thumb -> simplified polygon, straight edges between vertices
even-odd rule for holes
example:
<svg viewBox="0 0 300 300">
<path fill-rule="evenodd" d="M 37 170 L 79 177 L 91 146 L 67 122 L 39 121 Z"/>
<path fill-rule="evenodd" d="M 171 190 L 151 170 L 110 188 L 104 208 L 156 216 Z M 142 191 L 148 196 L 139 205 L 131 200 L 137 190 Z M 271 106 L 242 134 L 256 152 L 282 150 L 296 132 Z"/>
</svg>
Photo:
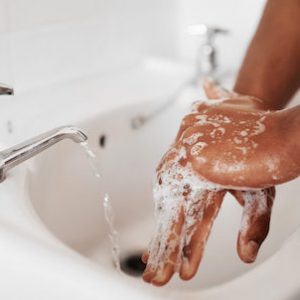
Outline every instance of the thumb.
<svg viewBox="0 0 300 300">
<path fill-rule="evenodd" d="M 209 100 L 210 99 L 215 99 L 226 98 L 231 97 L 237 95 L 233 92 L 231 92 L 222 87 L 213 80 L 209 78 L 205 78 L 204 81 L 203 86 L 205 93 Z"/>
</svg>

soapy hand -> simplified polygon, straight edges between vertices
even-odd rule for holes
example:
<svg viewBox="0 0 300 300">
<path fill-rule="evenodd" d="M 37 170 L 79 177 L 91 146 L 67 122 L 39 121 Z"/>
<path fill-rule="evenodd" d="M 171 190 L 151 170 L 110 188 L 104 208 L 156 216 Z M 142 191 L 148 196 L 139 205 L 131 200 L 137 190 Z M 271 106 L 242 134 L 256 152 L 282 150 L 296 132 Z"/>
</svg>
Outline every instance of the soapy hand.
<svg viewBox="0 0 300 300">
<path fill-rule="evenodd" d="M 208 98 L 222 99 L 196 103 L 193 112 L 183 119 L 175 144 L 184 146 L 194 170 L 203 178 L 208 181 L 224 186 L 236 189 L 263 188 L 286 182 L 299 176 L 300 172 L 296 138 L 299 133 L 299 107 L 271 112 L 261 100 L 253 97 L 240 95 L 225 90 L 210 81 L 206 81 L 204 85 Z"/>
<path fill-rule="evenodd" d="M 283 117 L 277 112 L 268 111 L 263 102 L 258 99 L 229 92 L 207 80 L 205 87 L 208 98 L 218 99 L 196 103 L 192 112 L 184 118 L 176 139 L 170 150 L 166 153 L 157 169 L 157 173 L 154 191 L 157 225 L 154 237 L 151 242 L 148 251 L 144 254 L 143 259 L 147 264 L 143 279 L 155 285 L 163 285 L 168 282 L 174 273 L 178 272 L 182 279 L 187 280 L 193 277 L 198 269 L 213 222 L 217 215 L 226 192 L 231 192 L 243 207 L 243 215 L 237 243 L 238 254 L 243 261 L 249 263 L 254 261 L 261 244 L 268 234 L 272 206 L 275 193 L 274 184 L 281 183 L 299 175 L 299 171 L 289 172 L 285 170 L 280 157 L 280 146 L 277 141 L 284 138 L 281 121 Z"/>
</svg>

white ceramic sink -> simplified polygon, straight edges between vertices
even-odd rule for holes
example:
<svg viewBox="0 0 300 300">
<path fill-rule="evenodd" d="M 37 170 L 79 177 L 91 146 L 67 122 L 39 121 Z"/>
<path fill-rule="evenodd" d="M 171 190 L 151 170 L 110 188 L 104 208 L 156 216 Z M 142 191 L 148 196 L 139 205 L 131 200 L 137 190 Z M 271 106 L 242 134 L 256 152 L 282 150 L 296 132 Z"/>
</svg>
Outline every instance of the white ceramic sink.
<svg viewBox="0 0 300 300">
<path fill-rule="evenodd" d="M 152 180 L 155 168 L 160 158 L 172 141 L 177 131 L 182 113 L 181 107 L 175 105 L 152 122 L 137 130 L 132 130 L 130 120 L 137 114 L 149 111 L 158 103 L 140 103 L 105 113 L 93 118 L 84 120 L 76 124 L 87 132 L 90 146 L 97 156 L 97 161 L 103 177 L 101 186 L 94 176 L 81 147 L 67 141 L 62 142 L 36 157 L 30 166 L 29 183 L 30 198 L 34 207 L 42 222 L 57 239 L 101 267 L 108 275 L 115 273 L 113 266 L 108 235 L 108 228 L 104 219 L 102 200 L 105 192 L 109 193 L 116 215 L 115 224 L 120 235 L 121 257 L 144 250 L 150 240 L 154 223 L 152 196 Z M 231 196 L 227 195 L 212 231 L 200 269 L 194 279 L 187 282 L 181 281 L 175 276 L 169 284 L 161 289 L 152 287 L 153 295 L 165 297 L 169 295 L 173 300 L 184 292 L 186 299 L 198 299 L 202 293 L 202 299 L 220 299 L 220 295 L 242 295 L 247 287 L 255 290 L 254 278 L 261 278 L 257 284 L 257 291 L 263 291 L 263 286 L 281 281 L 284 290 L 289 287 L 291 295 L 296 291 L 288 284 L 295 281 L 293 267 L 300 265 L 299 241 L 297 237 L 293 250 L 297 245 L 298 261 L 285 259 L 290 254 L 282 255 L 290 242 L 286 242 L 300 225 L 299 179 L 285 185 L 278 187 L 269 236 L 262 247 L 256 263 L 249 265 L 240 262 L 236 252 L 236 240 L 242 212 L 241 208 Z M 144 286 L 140 277 L 136 278 L 125 275 L 121 279 L 133 287 L 137 284 Z M 289 272 L 288 283 L 282 281 L 278 270 Z M 237 299 L 253 299 L 253 292 L 247 291 L 245 297 Z M 255 299 L 283 299 L 278 292 L 278 298 L 259 297 Z"/>
</svg>

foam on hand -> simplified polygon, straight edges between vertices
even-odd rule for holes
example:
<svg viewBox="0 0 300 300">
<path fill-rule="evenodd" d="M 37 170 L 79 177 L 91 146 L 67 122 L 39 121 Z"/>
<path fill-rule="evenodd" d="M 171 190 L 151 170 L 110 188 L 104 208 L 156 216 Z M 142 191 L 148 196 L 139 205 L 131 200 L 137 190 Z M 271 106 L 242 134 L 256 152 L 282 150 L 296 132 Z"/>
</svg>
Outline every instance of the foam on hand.
<svg viewBox="0 0 300 300">
<path fill-rule="evenodd" d="M 207 206 L 212 199 L 207 199 L 207 190 L 213 191 L 217 191 L 218 187 L 213 184 L 201 180 L 199 176 L 192 168 L 189 162 L 183 167 L 180 161 L 186 159 L 186 151 L 183 146 L 179 149 L 173 148 L 165 155 L 172 155 L 173 159 L 168 161 L 158 172 L 154 187 L 155 214 L 156 220 L 156 225 L 154 237 L 149 246 L 149 253 L 148 264 L 156 270 L 162 268 L 168 261 L 170 255 L 176 251 L 176 247 L 179 247 L 177 257 L 176 269 L 180 266 L 181 261 L 184 257 L 183 252 L 185 246 L 188 245 L 193 234 L 194 225 L 203 217 L 204 206 L 201 210 L 198 205 Z M 179 235 L 174 229 L 174 225 L 178 220 L 181 208 L 183 209 L 185 218 L 184 225 Z M 203 201 L 204 196 L 206 201 Z"/>
<path fill-rule="evenodd" d="M 154 196 L 156 224 L 154 236 L 149 246 L 148 266 L 155 272 L 162 270 L 167 263 L 175 264 L 176 272 L 185 258 L 185 247 L 189 244 L 194 233 L 195 225 L 203 219 L 203 213 L 208 206 L 212 204 L 216 192 L 234 187 L 226 187 L 211 183 L 202 178 L 192 167 L 192 160 L 205 163 L 207 158 L 201 153 L 211 146 L 217 147 L 223 143 L 225 138 L 227 143 L 232 144 L 232 150 L 226 154 L 230 162 L 216 160 L 213 165 L 216 172 L 223 173 L 231 172 L 239 174 L 247 167 L 245 157 L 253 154 L 258 145 L 255 141 L 255 137 L 263 133 L 267 129 L 264 123 L 267 113 L 249 113 L 247 119 L 241 117 L 237 120 L 221 113 L 209 114 L 207 108 L 199 113 L 195 104 L 193 111 L 182 122 L 183 127 L 189 125 L 181 134 L 176 143 L 165 155 L 158 169 L 153 192 Z M 245 207 L 241 234 L 245 233 L 250 226 L 249 211 L 253 211 L 253 204 L 258 214 L 264 214 L 268 210 L 267 203 L 267 198 L 263 190 L 245 191 Z M 179 231 L 176 226 L 183 211 L 184 217 L 184 224 Z M 210 100 L 210 105 L 219 106 L 224 100 L 216 100 L 215 102 Z M 175 263 L 173 257 L 171 262 L 169 258 L 177 252 L 177 258 Z M 253 199 L 262 200 L 256 205 Z M 241 187 L 235 189 L 241 190 Z"/>
</svg>

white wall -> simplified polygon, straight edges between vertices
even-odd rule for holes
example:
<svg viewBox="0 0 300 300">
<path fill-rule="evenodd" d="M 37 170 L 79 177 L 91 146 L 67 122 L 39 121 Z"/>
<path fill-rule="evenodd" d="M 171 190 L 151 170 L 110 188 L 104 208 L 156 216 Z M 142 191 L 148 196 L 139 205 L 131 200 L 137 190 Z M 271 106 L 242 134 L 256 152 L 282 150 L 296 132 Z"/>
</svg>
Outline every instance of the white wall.
<svg viewBox="0 0 300 300">
<path fill-rule="evenodd" d="M 8 14 L 8 3 L 9 2 L 0 0 L 0 82 L 12 81 L 12 70 L 10 62 L 11 61 L 9 48 L 9 42 L 6 33 L 8 30 L 9 19 Z"/>
<path fill-rule="evenodd" d="M 195 40 L 187 36 L 186 29 L 187 25 L 201 22 L 218 25 L 232 31 L 229 36 L 219 38 L 217 44 L 220 50 L 220 59 L 223 69 L 237 69 L 250 37 L 253 32 L 265 0 L 107 0 L 0 0 L 0 82 L 12 82 L 16 89 L 22 90 L 36 86 L 95 73 L 105 74 L 126 68 L 131 68 L 139 64 L 144 57 L 150 55 L 164 56 L 190 62 L 194 59 L 196 48 Z"/>
<path fill-rule="evenodd" d="M 13 81 L 14 86 L 20 90 L 29 88 L 33 85 L 41 85 L 69 78 L 96 73 L 106 74 L 122 69 L 136 66 L 146 54 L 171 56 L 175 57 L 175 33 L 176 7 L 173 0 L 150 0 L 19 0 L 0 0 L 0 33 L 1 47 L 5 53 L 1 53 L 2 66 L 0 73 L 0 81 Z M 10 38 L 10 43 L 3 42 Z M 11 52 L 11 58 L 6 54 Z M 6 14 L 6 18 L 1 17 Z"/>
</svg>

